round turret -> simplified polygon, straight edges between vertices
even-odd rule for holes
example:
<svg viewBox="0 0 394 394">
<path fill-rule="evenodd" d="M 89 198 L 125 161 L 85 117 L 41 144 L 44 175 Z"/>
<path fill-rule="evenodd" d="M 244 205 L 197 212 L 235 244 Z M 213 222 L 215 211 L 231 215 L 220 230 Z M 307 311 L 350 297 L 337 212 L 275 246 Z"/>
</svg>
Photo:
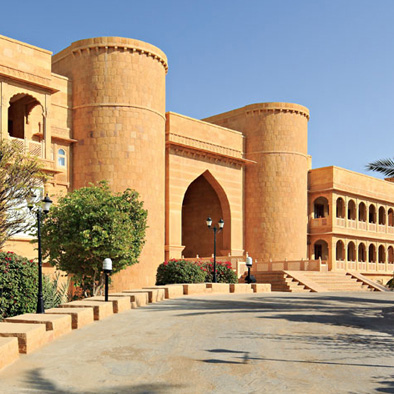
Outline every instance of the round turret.
<svg viewBox="0 0 394 394">
<path fill-rule="evenodd" d="M 261 262 L 288 260 L 299 260 L 307 257 L 307 180 L 308 166 L 307 143 L 307 126 L 309 118 L 309 112 L 307 108 L 296 104 L 284 103 L 263 103 L 251 105 L 207 119 L 219 125 L 241 131 L 245 136 L 245 157 L 257 163 L 246 166 L 245 172 L 245 250 L 255 259 Z M 259 270 L 259 264 L 252 269 Z"/>
<path fill-rule="evenodd" d="M 155 276 L 156 267 L 164 259 L 165 171 L 165 77 L 167 70 L 167 59 L 163 52 L 150 44 L 131 39 L 115 37 L 101 37 L 76 41 L 69 47 L 53 57 L 53 71 L 60 74 L 70 77 L 72 83 L 73 131 L 73 138 L 77 140 L 73 152 L 73 174 L 72 187 L 76 189 L 103 180 L 108 180 L 113 191 L 122 192 L 128 187 L 138 191 L 148 212 L 148 225 L 147 240 L 138 267 L 129 268 L 130 275 L 115 278 L 115 288 L 123 286 L 127 281 L 135 286 L 148 285 Z"/>
</svg>

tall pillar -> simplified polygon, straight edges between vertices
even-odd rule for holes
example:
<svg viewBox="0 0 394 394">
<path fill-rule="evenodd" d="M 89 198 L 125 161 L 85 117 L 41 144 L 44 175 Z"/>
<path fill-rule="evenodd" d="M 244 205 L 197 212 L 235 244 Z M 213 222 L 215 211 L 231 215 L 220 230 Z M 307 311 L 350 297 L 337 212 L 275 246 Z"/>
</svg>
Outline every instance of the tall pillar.
<svg viewBox="0 0 394 394">
<path fill-rule="evenodd" d="M 76 189 L 103 180 L 108 180 L 113 191 L 122 193 L 127 187 L 138 191 L 148 213 L 148 227 L 146 241 L 139 263 L 114 277 L 113 283 L 115 289 L 133 286 L 153 285 L 155 280 L 156 268 L 164 260 L 165 170 L 165 77 L 167 70 L 167 60 L 165 54 L 159 49 L 149 44 L 131 39 L 115 37 L 100 37 L 75 42 L 69 47 L 54 56 L 53 63 L 54 72 L 70 77 L 73 85 L 73 138 L 78 140 L 73 149 L 73 173 L 72 188 Z"/>
</svg>

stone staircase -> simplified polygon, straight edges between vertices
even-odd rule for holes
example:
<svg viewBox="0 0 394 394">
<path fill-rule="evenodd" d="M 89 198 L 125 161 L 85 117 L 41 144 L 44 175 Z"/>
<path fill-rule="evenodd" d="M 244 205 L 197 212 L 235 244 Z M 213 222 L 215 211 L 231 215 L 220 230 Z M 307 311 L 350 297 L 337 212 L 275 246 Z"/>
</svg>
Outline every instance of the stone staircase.
<svg viewBox="0 0 394 394">
<path fill-rule="evenodd" d="M 257 283 L 271 283 L 271 291 L 290 292 L 309 292 L 313 291 L 300 281 L 285 271 L 278 271 L 276 272 L 267 272 L 254 274 L 256 278 Z"/>
<path fill-rule="evenodd" d="M 359 291 L 387 291 L 384 287 L 377 284 L 357 273 L 343 272 L 326 272 L 304 271 L 277 271 L 273 272 L 262 272 L 254 274 L 258 283 L 270 283 L 272 291 L 291 292 L 342 292 L 346 291 L 350 292 Z"/>
</svg>

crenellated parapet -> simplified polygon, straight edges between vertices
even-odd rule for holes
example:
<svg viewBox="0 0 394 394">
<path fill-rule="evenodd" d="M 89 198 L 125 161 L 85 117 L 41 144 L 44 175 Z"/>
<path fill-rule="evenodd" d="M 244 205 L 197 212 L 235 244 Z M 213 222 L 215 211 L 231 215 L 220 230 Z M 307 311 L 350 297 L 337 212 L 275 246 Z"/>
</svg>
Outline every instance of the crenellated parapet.
<svg viewBox="0 0 394 394">
<path fill-rule="evenodd" d="M 82 56 L 86 55 L 89 56 L 93 53 L 96 54 L 117 52 L 144 55 L 152 58 L 162 64 L 167 74 L 168 68 L 168 63 L 166 55 L 161 50 L 150 44 L 137 40 L 120 37 L 99 37 L 80 40 L 73 43 L 67 48 L 53 56 L 53 62 L 56 63 L 69 55 L 70 53 L 74 56 Z"/>
</svg>

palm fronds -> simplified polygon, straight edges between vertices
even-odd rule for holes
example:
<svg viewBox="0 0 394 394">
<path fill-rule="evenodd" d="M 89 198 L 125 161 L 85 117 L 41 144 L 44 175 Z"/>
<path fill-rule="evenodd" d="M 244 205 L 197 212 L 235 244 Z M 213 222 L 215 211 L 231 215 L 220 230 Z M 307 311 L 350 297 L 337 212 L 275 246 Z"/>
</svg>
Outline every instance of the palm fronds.
<svg viewBox="0 0 394 394">
<path fill-rule="evenodd" d="M 382 159 L 374 162 L 369 163 L 366 167 L 367 170 L 378 172 L 383 174 L 389 177 L 394 177 L 394 159 Z"/>
</svg>

